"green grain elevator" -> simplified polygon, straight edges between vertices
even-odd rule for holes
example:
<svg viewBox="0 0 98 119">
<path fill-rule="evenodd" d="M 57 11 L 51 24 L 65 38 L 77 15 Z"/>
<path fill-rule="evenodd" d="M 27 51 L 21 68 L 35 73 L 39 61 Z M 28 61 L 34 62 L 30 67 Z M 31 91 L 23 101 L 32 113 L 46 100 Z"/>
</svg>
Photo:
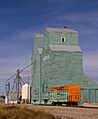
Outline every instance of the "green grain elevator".
<svg viewBox="0 0 98 119">
<path fill-rule="evenodd" d="M 32 94 L 31 102 L 34 104 L 38 104 L 49 103 L 49 91 L 48 89 L 52 86 L 74 85 L 80 85 L 81 87 L 81 103 L 89 102 L 90 103 L 94 103 L 98 102 L 98 84 L 83 72 L 83 53 L 78 43 L 78 33 L 76 30 L 65 28 L 45 28 L 44 33 L 42 34 L 35 34 L 34 42 L 34 46 L 32 54 L 32 63 L 33 61 L 32 70 Z"/>
</svg>

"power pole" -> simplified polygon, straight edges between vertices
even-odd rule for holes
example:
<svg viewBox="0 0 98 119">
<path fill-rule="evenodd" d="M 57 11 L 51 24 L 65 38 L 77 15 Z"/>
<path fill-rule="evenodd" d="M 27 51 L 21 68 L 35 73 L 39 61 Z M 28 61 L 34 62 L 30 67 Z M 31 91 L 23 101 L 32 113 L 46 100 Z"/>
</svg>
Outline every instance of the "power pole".
<svg viewBox="0 0 98 119">
<path fill-rule="evenodd" d="M 20 72 L 19 68 L 16 72 L 16 78 L 17 84 L 16 82 L 17 88 L 17 101 L 18 101 L 21 95 L 21 92 L 20 89 L 21 91 L 20 86 L 21 88 L 20 83 L 21 77 L 20 76 Z"/>
<path fill-rule="evenodd" d="M 28 92 L 27 93 L 28 103 L 30 103 L 30 87 L 29 76 L 28 77 Z"/>
</svg>

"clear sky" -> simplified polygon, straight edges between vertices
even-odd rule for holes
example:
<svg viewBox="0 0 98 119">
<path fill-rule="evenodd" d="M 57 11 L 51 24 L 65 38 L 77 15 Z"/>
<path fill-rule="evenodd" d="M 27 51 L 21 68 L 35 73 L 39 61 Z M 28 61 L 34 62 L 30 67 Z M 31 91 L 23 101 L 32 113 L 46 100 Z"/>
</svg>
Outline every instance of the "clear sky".
<svg viewBox="0 0 98 119">
<path fill-rule="evenodd" d="M 95 80 L 98 82 L 98 0 L 0 0 L 0 94 L 2 94 L 5 90 L 5 80 L 12 76 L 16 71 L 18 67 L 19 68 L 21 69 L 31 63 L 31 58 L 33 45 L 33 41 L 34 33 L 37 32 L 43 32 L 44 28 L 47 27 L 55 27 L 62 28 L 65 26 L 78 30 L 79 34 L 79 44 L 83 52 L 84 71 L 89 75 Z M 22 74 L 22 78 L 26 77 L 31 74 L 30 68 Z"/>
</svg>

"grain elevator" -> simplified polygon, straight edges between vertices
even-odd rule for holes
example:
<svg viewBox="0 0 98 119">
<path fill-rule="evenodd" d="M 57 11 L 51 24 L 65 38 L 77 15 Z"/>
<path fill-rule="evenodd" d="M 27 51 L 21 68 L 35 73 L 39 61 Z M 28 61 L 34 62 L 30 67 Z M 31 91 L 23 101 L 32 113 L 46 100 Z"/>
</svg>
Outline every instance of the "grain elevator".
<svg viewBox="0 0 98 119">
<path fill-rule="evenodd" d="M 32 54 L 32 62 L 34 62 L 32 66 L 32 85 L 31 102 L 35 104 L 42 104 L 46 102 L 49 103 L 49 91 L 48 89 L 53 86 L 73 85 L 80 85 L 81 87 L 81 103 L 88 102 L 98 102 L 98 84 L 88 76 L 84 73 L 83 68 L 83 53 L 80 47 L 79 48 L 78 37 L 78 33 L 76 30 L 65 28 L 45 28 L 43 34 L 40 34 L 36 33 L 34 39 L 34 46 Z"/>
</svg>

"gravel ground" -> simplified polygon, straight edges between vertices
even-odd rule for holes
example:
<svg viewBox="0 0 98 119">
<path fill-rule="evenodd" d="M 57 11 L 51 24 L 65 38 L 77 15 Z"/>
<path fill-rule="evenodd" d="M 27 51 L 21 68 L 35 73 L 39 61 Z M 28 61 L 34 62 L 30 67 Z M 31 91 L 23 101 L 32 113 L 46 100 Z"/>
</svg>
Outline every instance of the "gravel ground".
<svg viewBox="0 0 98 119">
<path fill-rule="evenodd" d="M 55 117 L 58 117 L 58 119 L 98 119 L 98 109 L 84 108 L 69 107 L 65 107 L 53 106 L 47 106 L 33 105 L 24 105 L 30 109 L 32 109 L 36 111 L 40 110 L 43 111 L 53 114 Z"/>
</svg>

